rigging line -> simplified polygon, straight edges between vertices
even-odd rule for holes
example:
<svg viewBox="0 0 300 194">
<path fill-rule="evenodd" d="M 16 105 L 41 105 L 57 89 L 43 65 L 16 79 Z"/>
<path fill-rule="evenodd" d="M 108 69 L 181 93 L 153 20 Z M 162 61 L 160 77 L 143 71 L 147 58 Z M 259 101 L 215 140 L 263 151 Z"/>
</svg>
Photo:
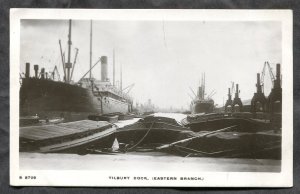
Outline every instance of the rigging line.
<svg viewBox="0 0 300 194">
<path fill-rule="evenodd" d="M 66 76 L 65 68 L 64 55 L 62 49 L 61 41 L 59 38 L 59 46 L 60 52 L 62 63 L 63 72 L 64 76 L 63 77 L 63 81 L 65 81 L 65 74 Z"/>
<path fill-rule="evenodd" d="M 91 69 L 86 72 L 79 80 L 83 79 L 97 64 L 101 61 L 101 58 L 99 58 L 99 60 L 93 65 Z"/>
<path fill-rule="evenodd" d="M 195 96 L 196 98 L 197 96 L 196 94 L 191 87 L 189 87 L 189 88 Z"/>
<path fill-rule="evenodd" d="M 74 70 L 76 63 L 78 53 L 79 49 L 77 48 L 75 48 L 75 57 L 73 63 L 73 67 L 72 67 L 70 80 L 72 80 Z"/>
<path fill-rule="evenodd" d="M 53 68 L 49 70 L 50 76 L 54 81 L 55 79 L 55 75 L 56 71 L 55 73 L 55 68 L 57 68 L 56 61 L 56 59 L 52 64 L 54 67 Z"/>
<path fill-rule="evenodd" d="M 132 149 L 141 143 L 146 137 L 152 128 L 154 124 L 154 123 L 153 121 L 150 127 L 142 139 L 137 143 L 133 146 L 127 149 L 127 150 L 131 150 Z"/>
</svg>

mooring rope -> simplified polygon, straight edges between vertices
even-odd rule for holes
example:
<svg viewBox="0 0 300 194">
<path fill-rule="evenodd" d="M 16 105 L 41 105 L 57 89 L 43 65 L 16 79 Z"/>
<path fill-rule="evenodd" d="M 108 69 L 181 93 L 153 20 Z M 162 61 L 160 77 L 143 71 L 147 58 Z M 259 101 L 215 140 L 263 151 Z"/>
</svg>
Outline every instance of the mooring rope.
<svg viewBox="0 0 300 194">
<path fill-rule="evenodd" d="M 137 142 L 139 143 L 137 143 L 133 146 L 127 149 L 127 150 L 131 150 L 132 149 L 141 143 L 146 137 L 152 128 L 154 123 L 153 121 L 150 127 L 146 133 L 140 141 Z"/>
</svg>

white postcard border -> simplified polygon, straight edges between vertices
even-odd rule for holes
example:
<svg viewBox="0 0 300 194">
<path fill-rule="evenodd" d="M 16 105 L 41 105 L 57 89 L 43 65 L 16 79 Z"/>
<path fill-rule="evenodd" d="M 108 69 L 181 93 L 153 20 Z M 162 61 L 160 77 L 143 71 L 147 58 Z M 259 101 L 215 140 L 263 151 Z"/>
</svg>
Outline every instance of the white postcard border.
<svg viewBox="0 0 300 194">
<path fill-rule="evenodd" d="M 284 187 L 291 187 L 293 184 L 293 98 L 293 85 L 292 14 L 292 10 L 150 10 L 100 10 L 92 9 L 88 10 L 80 9 L 11 9 L 10 14 L 10 184 L 16 186 L 125 186 L 150 186 L 157 187 L 161 186 L 174 187 Z M 19 169 L 19 88 L 20 38 L 20 19 L 69 19 L 73 19 L 90 20 L 88 19 L 101 20 L 170 20 L 183 21 L 187 20 L 214 21 L 281 21 L 282 25 L 282 62 L 285 66 L 282 69 L 282 74 L 284 78 L 282 82 L 283 97 L 282 122 L 282 166 L 280 173 L 244 172 L 181 172 L 167 171 L 162 172 L 148 171 L 143 172 L 130 170 L 117 172 L 113 171 L 69 170 L 32 170 L 28 171 Z M 109 176 L 146 176 L 150 177 L 157 176 L 163 176 L 167 177 L 176 176 L 191 176 L 204 177 L 203 181 L 136 181 L 131 180 L 117 181 L 108 179 Z M 19 180 L 20 175 L 34 175 L 39 178 L 35 180 Z"/>
</svg>

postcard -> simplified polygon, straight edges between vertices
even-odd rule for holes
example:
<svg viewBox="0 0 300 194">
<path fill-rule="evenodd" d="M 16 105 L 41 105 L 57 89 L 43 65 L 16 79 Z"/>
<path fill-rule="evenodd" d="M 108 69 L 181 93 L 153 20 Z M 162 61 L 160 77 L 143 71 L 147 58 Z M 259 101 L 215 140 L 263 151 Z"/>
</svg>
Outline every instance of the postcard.
<svg viewBox="0 0 300 194">
<path fill-rule="evenodd" d="M 90 9 L 10 9 L 10 184 L 14 186 L 136 187 L 293 187 L 293 67 L 292 10 L 196 10 Z"/>
</svg>

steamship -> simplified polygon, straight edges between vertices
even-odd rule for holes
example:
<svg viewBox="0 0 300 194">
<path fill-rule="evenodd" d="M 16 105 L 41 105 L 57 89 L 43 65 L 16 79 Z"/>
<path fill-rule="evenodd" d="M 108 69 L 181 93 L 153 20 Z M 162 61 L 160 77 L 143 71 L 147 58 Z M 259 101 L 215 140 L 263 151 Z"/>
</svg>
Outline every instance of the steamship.
<svg viewBox="0 0 300 194">
<path fill-rule="evenodd" d="M 72 78 L 78 52 L 77 48 L 73 65 L 71 62 L 71 48 L 72 44 L 71 37 L 72 21 L 69 19 L 68 49 L 66 63 L 62 49 L 60 40 L 59 42 L 64 73 L 64 77 L 62 81 L 55 80 L 55 75 L 57 78 L 59 74 L 56 65 L 53 72 L 48 75 L 43 67 L 39 72 L 39 66 L 34 64 L 34 76 L 30 76 L 30 63 L 26 63 L 25 76 L 21 78 L 20 97 L 20 117 L 23 117 L 36 115 L 40 118 L 50 119 L 53 118 L 63 118 L 67 121 L 72 121 L 87 118 L 88 115 L 93 114 L 102 114 L 118 112 L 119 113 L 127 113 L 132 111 L 132 100 L 130 96 L 122 91 L 122 87 L 118 88 L 110 82 L 107 71 L 108 67 L 107 60 L 107 56 L 102 56 L 92 67 L 92 22 L 91 20 L 90 35 L 90 68 L 88 72 L 84 74 L 78 82 L 74 82 Z M 101 61 L 101 80 L 98 80 L 92 77 L 92 69 Z M 115 65 L 113 61 L 113 72 L 115 72 Z M 88 78 L 85 77 L 89 74 Z"/>
<path fill-rule="evenodd" d="M 215 94 L 214 91 L 209 95 L 210 96 L 205 97 L 205 74 L 202 75 L 202 80 L 201 84 L 198 88 L 197 95 L 195 95 L 195 97 L 192 101 L 190 106 L 191 108 L 191 112 L 192 114 L 203 113 L 212 113 L 214 110 L 214 101 L 211 97 Z"/>
</svg>

